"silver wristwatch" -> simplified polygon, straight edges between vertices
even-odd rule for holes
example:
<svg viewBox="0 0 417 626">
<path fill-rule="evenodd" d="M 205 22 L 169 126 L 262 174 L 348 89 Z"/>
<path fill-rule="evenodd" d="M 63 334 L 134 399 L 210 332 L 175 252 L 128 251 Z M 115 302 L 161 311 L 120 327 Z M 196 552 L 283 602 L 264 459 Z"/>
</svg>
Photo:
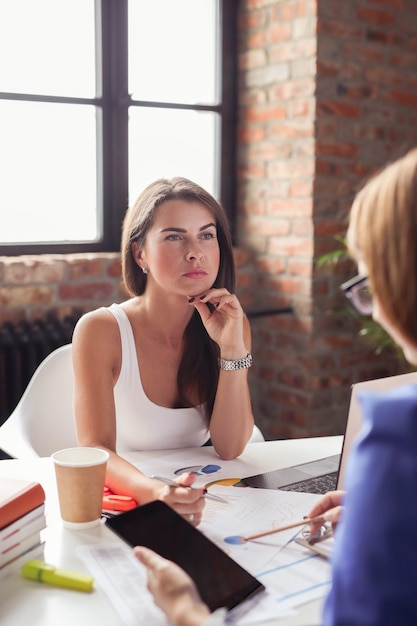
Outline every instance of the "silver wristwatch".
<svg viewBox="0 0 417 626">
<path fill-rule="evenodd" d="M 234 371 L 242 369 L 246 369 L 251 367 L 253 359 L 251 353 L 248 353 L 246 357 L 239 359 L 234 360 L 230 360 L 219 358 L 219 365 L 220 369 L 230 371 Z"/>
</svg>

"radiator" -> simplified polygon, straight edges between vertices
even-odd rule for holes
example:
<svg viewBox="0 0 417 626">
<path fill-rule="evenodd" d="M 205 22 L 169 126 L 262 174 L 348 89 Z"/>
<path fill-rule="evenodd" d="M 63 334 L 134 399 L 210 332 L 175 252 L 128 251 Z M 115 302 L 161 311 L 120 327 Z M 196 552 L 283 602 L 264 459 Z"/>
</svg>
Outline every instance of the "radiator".
<svg viewBox="0 0 417 626">
<path fill-rule="evenodd" d="M 19 323 L 5 322 L 0 328 L 0 424 L 4 422 L 14 409 L 22 395 L 32 375 L 42 360 L 56 348 L 71 342 L 74 327 L 82 313 L 65 317 L 61 320 L 53 316 L 33 321 L 23 321 Z"/>
</svg>

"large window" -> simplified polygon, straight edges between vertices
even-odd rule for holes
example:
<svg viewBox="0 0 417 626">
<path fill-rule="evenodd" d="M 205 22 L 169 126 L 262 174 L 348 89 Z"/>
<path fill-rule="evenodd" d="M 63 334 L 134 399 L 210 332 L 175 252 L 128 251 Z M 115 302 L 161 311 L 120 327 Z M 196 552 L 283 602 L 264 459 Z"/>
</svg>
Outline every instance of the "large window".
<svg viewBox="0 0 417 626">
<path fill-rule="evenodd" d="M 202 185 L 222 201 L 232 221 L 234 208 L 235 73 L 235 0 L 1 0 L 0 8 L 0 254 L 119 250 L 122 219 L 127 207 L 147 184 L 159 177 L 186 176 Z"/>
</svg>

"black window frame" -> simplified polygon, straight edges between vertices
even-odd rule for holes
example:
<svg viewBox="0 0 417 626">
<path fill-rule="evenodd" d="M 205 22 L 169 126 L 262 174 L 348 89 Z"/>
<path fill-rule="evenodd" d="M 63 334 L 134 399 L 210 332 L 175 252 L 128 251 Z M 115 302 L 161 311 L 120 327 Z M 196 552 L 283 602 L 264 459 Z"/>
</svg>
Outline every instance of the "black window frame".
<svg viewBox="0 0 417 626">
<path fill-rule="evenodd" d="M 219 22 L 221 42 L 220 65 L 221 76 L 220 87 L 220 103 L 216 105 L 189 105 L 170 102 L 153 102 L 133 100 L 128 92 L 128 0 L 95 0 L 97 98 L 62 97 L 0 92 L 0 99 L 6 100 L 96 105 L 102 112 L 97 117 L 97 199 L 102 208 L 103 236 L 98 242 L 65 242 L 16 244 L 0 243 L 0 255 L 12 256 L 30 254 L 64 254 L 88 252 L 116 252 L 120 250 L 121 226 L 128 204 L 128 111 L 130 106 L 150 106 L 154 107 L 214 111 L 220 115 L 219 159 L 220 163 L 219 197 L 228 215 L 233 234 L 235 230 L 236 202 L 235 186 L 236 176 L 237 78 L 237 16 L 238 0 L 219 0 L 220 18 Z"/>
</svg>

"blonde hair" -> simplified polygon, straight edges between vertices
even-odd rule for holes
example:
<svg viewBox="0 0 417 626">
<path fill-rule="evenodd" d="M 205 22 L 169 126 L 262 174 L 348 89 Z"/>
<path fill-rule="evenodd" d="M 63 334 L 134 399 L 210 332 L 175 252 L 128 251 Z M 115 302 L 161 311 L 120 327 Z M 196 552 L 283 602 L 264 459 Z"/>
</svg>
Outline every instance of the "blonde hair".
<svg viewBox="0 0 417 626">
<path fill-rule="evenodd" d="M 352 205 L 348 233 L 348 244 L 351 255 L 357 260 L 362 259 L 366 266 L 371 288 L 381 303 L 385 314 L 391 323 L 411 341 L 417 344 L 417 149 L 413 149 L 403 157 L 388 165 L 377 174 L 359 191 Z"/>
</svg>

